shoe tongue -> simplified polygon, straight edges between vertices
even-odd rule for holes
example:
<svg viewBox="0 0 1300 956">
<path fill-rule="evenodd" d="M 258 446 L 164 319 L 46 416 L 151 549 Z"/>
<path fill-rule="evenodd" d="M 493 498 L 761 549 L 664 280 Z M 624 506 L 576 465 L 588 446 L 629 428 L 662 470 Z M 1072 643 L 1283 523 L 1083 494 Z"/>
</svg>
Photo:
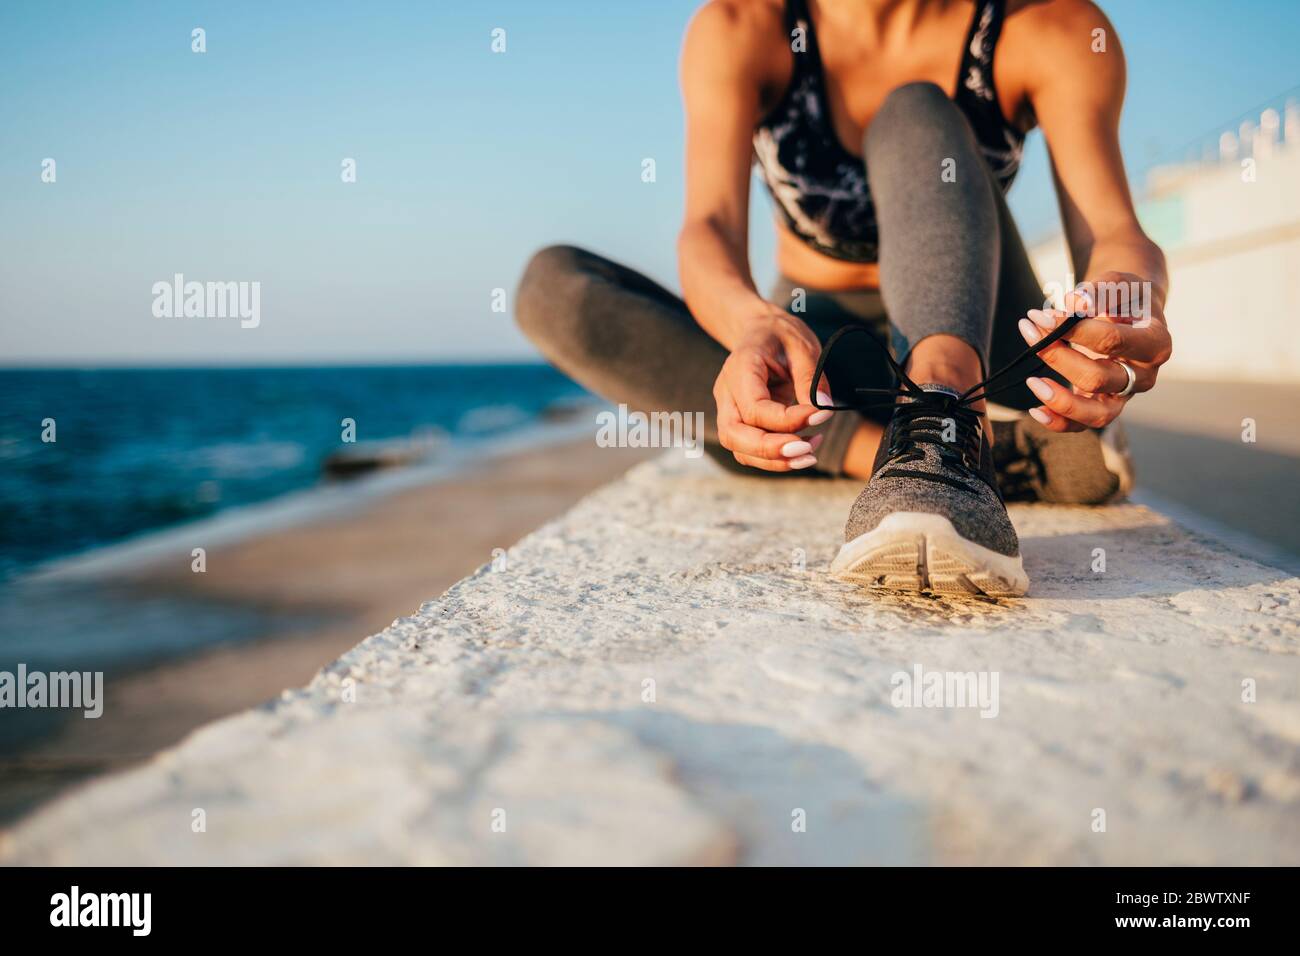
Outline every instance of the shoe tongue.
<svg viewBox="0 0 1300 956">
<path fill-rule="evenodd" d="M 920 383 L 920 387 L 923 391 L 944 393 L 955 399 L 960 397 L 960 393 L 952 387 L 936 383 Z"/>
<path fill-rule="evenodd" d="M 960 398 L 960 393 L 952 387 L 936 383 L 925 383 L 919 385 L 922 391 L 955 399 Z M 901 400 L 906 403 L 921 401 L 920 397 L 914 397 L 914 392 L 913 395 L 904 394 Z"/>
<path fill-rule="evenodd" d="M 955 403 L 961 398 L 961 393 L 950 386 L 937 383 L 918 383 L 922 391 L 930 395 L 939 396 L 952 400 L 951 403 L 933 403 L 934 411 L 932 415 L 923 414 L 923 420 L 938 421 L 944 421 L 950 418 L 964 418 L 970 411 Z M 914 395 L 903 400 L 908 403 L 927 402 L 926 398 Z"/>
</svg>

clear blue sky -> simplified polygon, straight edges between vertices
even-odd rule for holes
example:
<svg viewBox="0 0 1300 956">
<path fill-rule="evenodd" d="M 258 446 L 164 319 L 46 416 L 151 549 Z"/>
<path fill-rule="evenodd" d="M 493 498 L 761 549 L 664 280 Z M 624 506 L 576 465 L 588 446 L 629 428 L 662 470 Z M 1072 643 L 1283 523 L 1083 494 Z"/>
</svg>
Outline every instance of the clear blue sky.
<svg viewBox="0 0 1300 956">
<path fill-rule="evenodd" d="M 575 241 L 635 265 L 675 288 L 674 245 L 681 205 L 681 111 L 675 69 L 681 34 L 694 0 L 335 2 L 106 3 L 5 0 L 0 7 L 0 362 L 70 365 L 454 360 L 532 355 L 507 316 L 490 310 L 492 289 L 513 286 L 530 251 L 552 241 Z M 1300 82 L 1300 4 L 1292 0 L 1102 0 L 1126 44 L 1131 90 L 1122 133 L 1134 179 L 1153 159 Z M 179 271 L 191 279 L 260 281 L 263 317 L 258 329 L 240 329 L 237 321 L 154 318 L 151 285 Z M 1039 136 L 1012 200 L 1027 235 L 1051 231 L 1056 214 Z M 763 282 L 772 275 L 766 198 L 759 198 L 754 247 L 755 272 Z M 358 183 L 340 183 L 342 158 L 357 159 Z M 206 29 L 208 53 L 189 50 L 194 26 Z M 640 182 L 644 157 L 657 160 L 657 183 Z M 41 183 L 41 162 L 56 159 L 58 183 Z M 490 32 L 505 28 L 507 51 L 492 53 Z"/>
</svg>

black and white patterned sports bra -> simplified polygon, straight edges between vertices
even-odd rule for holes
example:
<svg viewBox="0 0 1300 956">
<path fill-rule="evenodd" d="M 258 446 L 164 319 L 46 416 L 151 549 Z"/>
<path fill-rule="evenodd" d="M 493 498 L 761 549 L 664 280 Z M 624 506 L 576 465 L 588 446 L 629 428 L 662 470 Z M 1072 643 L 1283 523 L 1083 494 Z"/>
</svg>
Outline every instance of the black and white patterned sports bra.
<svg viewBox="0 0 1300 956">
<path fill-rule="evenodd" d="M 876 262 L 878 254 L 878 229 L 863 160 L 850 153 L 837 138 L 829 110 L 824 73 L 807 0 L 786 0 L 787 36 L 799 26 L 806 41 L 806 51 L 795 54 L 791 81 L 782 99 L 757 126 L 753 139 L 755 157 L 779 214 L 791 231 L 816 250 L 837 259 L 854 262 Z M 961 61 L 954 101 L 967 115 L 983 155 L 1005 192 L 1019 169 L 1025 135 L 1006 122 L 994 87 L 992 63 L 1005 12 L 1005 0 L 978 0 Z"/>
</svg>

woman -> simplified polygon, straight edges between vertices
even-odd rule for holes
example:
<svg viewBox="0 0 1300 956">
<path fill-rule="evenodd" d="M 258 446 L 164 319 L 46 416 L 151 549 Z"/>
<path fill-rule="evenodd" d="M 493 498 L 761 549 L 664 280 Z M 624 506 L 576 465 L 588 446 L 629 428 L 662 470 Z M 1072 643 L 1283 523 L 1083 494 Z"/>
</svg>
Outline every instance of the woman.
<svg viewBox="0 0 1300 956">
<path fill-rule="evenodd" d="M 1028 583 L 1003 497 L 1097 503 L 1124 491 L 1129 474 L 1108 429 L 1133 393 L 1149 390 L 1172 350 L 1162 311 L 1167 285 L 1163 255 L 1137 224 L 1117 141 L 1126 70 L 1118 41 L 1105 15 L 1086 0 L 713 0 L 700 10 L 687 30 L 681 65 L 687 122 L 687 198 L 678 254 L 684 301 L 627 268 L 573 247 L 551 247 L 533 258 L 521 284 L 517 313 L 521 326 L 555 364 L 601 395 L 643 410 L 714 411 L 716 428 L 708 437 L 745 467 L 778 474 L 808 470 L 868 479 L 848 518 L 844 545 L 831 568 L 839 574 L 881 586 L 1007 596 L 1025 593 Z M 1036 125 L 1046 137 L 1075 274 L 1086 278 L 1060 312 L 1043 309 L 1043 295 L 1002 196 L 1016 174 L 1025 135 Z M 757 292 L 747 265 L 748 193 L 752 161 L 757 162 L 777 210 L 779 282 L 766 299 Z M 1087 290 L 1133 284 L 1149 291 L 1142 309 L 1098 308 Z M 1027 349 L 1037 350 L 1049 373 L 1026 376 L 1024 364 L 994 375 Z M 993 431 L 983 397 L 1001 391 Z M 875 339 L 887 319 L 895 361 Z"/>
</svg>

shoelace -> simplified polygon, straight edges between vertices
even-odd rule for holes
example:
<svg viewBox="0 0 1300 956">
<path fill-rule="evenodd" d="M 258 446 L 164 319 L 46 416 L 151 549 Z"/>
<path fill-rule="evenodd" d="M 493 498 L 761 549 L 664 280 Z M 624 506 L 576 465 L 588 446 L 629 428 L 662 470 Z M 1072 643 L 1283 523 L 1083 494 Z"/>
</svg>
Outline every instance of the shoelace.
<svg viewBox="0 0 1300 956">
<path fill-rule="evenodd" d="M 816 366 L 813 383 L 821 382 L 825 366 L 836 344 L 846 336 L 856 333 L 865 334 L 886 359 L 898 382 L 891 388 L 858 387 L 853 390 L 856 395 L 877 395 L 883 398 L 873 401 L 858 401 L 845 405 L 822 405 L 813 394 L 812 403 L 816 408 L 839 411 L 871 409 L 897 405 L 893 428 L 894 441 L 889 451 L 890 460 L 897 464 L 918 460 L 924 456 L 920 444 L 939 444 L 941 459 L 951 467 L 972 473 L 972 458 L 977 461 L 981 437 L 980 416 L 970 407 L 975 403 L 1019 386 L 1019 381 L 990 389 L 1029 358 L 1037 359 L 1033 374 L 1047 367 L 1037 354 L 1068 334 L 1087 315 L 1077 312 L 1038 342 L 1022 351 L 1016 358 L 956 397 L 945 392 L 927 391 L 910 378 L 902 367 L 867 326 L 855 323 L 839 328 L 825 344 Z M 954 422 L 954 434 L 948 442 L 941 431 L 945 419 Z M 916 476 L 944 480 L 924 472 L 907 472 Z M 911 400 L 906 403 L 897 402 L 903 396 Z"/>
<path fill-rule="evenodd" d="M 980 457 L 980 435 L 982 428 L 979 416 L 971 409 L 956 405 L 953 397 L 941 392 L 926 391 L 924 399 L 913 399 L 899 405 L 894 415 L 888 458 L 893 465 L 902 465 L 925 459 L 923 444 L 937 445 L 940 460 L 950 468 L 973 476 Z M 914 473 L 895 469 L 890 474 L 909 475 Z"/>
</svg>

